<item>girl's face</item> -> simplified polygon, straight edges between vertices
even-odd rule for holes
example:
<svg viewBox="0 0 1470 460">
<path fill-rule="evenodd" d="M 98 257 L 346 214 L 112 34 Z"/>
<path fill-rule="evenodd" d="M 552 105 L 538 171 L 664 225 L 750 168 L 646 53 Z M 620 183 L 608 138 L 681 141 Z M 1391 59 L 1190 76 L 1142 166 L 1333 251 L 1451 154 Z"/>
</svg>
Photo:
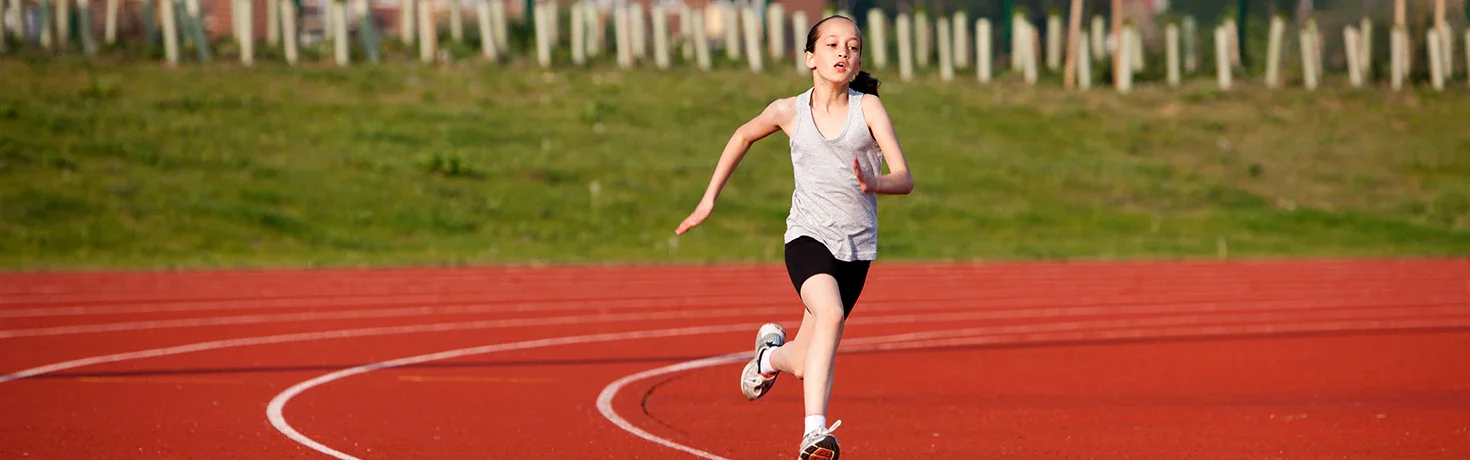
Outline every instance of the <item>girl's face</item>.
<svg viewBox="0 0 1470 460">
<path fill-rule="evenodd" d="M 811 51 L 805 53 L 805 62 L 808 68 L 812 68 L 819 78 L 835 83 L 848 83 L 854 79 L 861 66 L 861 50 L 862 42 L 855 24 L 847 20 L 839 19 L 832 19 L 821 24 Z"/>
</svg>

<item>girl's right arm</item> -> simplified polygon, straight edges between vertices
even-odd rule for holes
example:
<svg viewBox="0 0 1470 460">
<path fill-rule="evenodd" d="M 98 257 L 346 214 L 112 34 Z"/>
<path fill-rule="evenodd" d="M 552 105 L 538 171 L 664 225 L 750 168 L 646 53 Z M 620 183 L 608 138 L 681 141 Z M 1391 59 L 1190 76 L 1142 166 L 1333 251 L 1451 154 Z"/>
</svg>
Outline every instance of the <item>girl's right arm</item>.
<svg viewBox="0 0 1470 460">
<path fill-rule="evenodd" d="M 676 234 L 682 234 L 701 223 L 710 214 L 721 191 L 742 159 L 754 143 L 777 131 L 789 126 L 794 117 L 793 97 L 773 101 L 764 111 L 738 128 L 731 137 L 724 148 L 716 166 L 714 173 L 704 195 L 696 208 L 676 229 Z"/>
</svg>

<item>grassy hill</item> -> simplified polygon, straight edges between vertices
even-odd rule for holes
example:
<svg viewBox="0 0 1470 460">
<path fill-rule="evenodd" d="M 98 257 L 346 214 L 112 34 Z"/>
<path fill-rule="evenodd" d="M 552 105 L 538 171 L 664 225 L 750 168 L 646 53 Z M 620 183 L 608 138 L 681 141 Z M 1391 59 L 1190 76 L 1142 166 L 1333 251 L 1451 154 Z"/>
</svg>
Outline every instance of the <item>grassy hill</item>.
<svg viewBox="0 0 1470 460">
<path fill-rule="evenodd" d="M 745 159 L 707 224 L 675 240 L 672 231 L 697 202 L 728 135 L 773 99 L 805 90 L 811 79 L 784 72 L 590 69 L 549 73 L 526 67 L 393 65 L 289 68 L 269 62 L 247 71 L 226 63 L 166 70 L 156 65 L 10 61 L 0 66 L 0 267 L 10 270 L 145 267 L 552 263 L 778 260 L 793 181 L 783 133 L 765 139 Z M 1345 91 L 1335 78 L 1315 94 L 1296 88 L 1271 93 L 1247 81 L 1232 93 L 1219 93 L 1204 79 L 1173 91 L 1155 83 L 1123 97 L 1106 89 L 1084 94 L 1062 92 L 1053 82 L 1033 89 L 1011 81 L 982 87 L 968 74 L 947 85 L 930 76 L 903 83 L 889 69 L 882 91 L 917 180 L 914 195 L 881 198 L 881 258 L 890 259 L 1184 258 L 1229 257 L 1465 255 L 1470 250 L 1470 94 L 1461 89 L 1445 92 Z"/>
</svg>

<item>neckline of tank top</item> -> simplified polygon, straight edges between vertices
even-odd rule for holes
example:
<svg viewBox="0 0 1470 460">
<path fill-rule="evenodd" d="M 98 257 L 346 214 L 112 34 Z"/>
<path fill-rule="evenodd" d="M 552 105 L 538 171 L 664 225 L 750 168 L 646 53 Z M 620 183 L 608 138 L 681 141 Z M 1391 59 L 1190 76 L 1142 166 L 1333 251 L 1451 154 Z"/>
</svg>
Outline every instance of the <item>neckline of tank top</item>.
<svg viewBox="0 0 1470 460">
<path fill-rule="evenodd" d="M 855 119 L 854 113 L 858 105 L 858 98 L 863 94 L 848 87 L 848 94 L 849 98 L 847 115 L 844 121 L 842 131 L 835 137 L 829 139 L 822 133 L 815 120 L 815 116 L 811 106 L 811 98 L 816 88 L 811 88 L 806 91 L 806 97 L 802 105 L 805 109 L 807 121 L 810 123 L 817 138 L 822 141 L 828 143 L 835 143 L 844 139 L 848 134 Z"/>
</svg>

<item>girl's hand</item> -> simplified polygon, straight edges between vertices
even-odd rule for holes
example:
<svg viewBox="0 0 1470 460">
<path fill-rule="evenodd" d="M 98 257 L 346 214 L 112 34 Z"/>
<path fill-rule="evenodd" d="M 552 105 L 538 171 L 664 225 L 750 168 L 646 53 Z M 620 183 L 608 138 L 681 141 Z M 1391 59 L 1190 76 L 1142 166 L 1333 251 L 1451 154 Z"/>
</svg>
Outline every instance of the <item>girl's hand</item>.
<svg viewBox="0 0 1470 460">
<path fill-rule="evenodd" d="M 863 171 L 857 158 L 854 156 L 853 163 L 854 172 L 862 192 L 867 193 L 871 192 L 876 188 L 872 184 L 875 182 L 872 176 Z"/>
<path fill-rule="evenodd" d="M 712 211 L 714 203 L 706 201 L 701 201 L 694 211 L 680 224 L 676 230 L 676 235 L 681 235 L 690 229 L 698 225 L 707 218 Z"/>
</svg>

